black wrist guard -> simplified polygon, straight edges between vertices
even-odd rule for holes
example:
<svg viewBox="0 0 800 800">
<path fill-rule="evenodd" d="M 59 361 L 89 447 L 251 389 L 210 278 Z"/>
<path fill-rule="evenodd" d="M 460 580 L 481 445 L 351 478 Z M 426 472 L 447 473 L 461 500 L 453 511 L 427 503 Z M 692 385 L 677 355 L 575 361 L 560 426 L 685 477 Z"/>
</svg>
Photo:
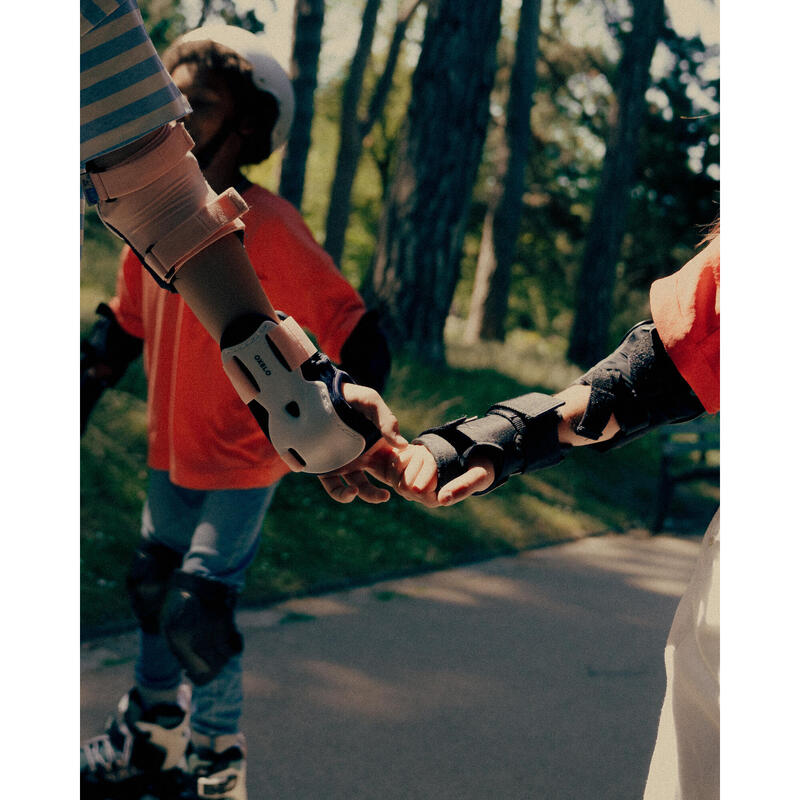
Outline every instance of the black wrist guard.
<svg viewBox="0 0 800 800">
<path fill-rule="evenodd" d="M 566 447 L 558 442 L 559 417 L 557 410 L 564 403 L 546 394 L 530 393 L 492 406 L 484 417 L 461 418 L 423 432 L 413 443 L 425 445 L 435 458 L 438 470 L 438 489 L 466 471 L 469 458 L 474 455 L 485 456 L 493 462 L 495 476 L 492 484 L 488 489 L 475 494 L 485 494 L 503 484 L 510 475 L 552 466 L 563 460 Z"/>
<path fill-rule="evenodd" d="M 95 322 L 86 338 L 80 342 L 80 397 L 81 435 L 85 431 L 90 413 L 106 388 L 113 387 L 124 374 L 129 364 L 142 353 L 143 345 L 142 340 L 126 332 L 118 323 L 111 308 L 102 302 L 95 311 L 101 317 Z"/>
<path fill-rule="evenodd" d="M 94 323 L 86 338 L 81 341 L 80 349 L 81 355 L 81 375 L 90 367 L 101 364 L 107 367 L 108 373 L 104 380 L 104 388 L 114 386 L 124 374 L 130 363 L 142 353 L 143 341 L 125 331 L 120 325 L 110 307 L 104 303 L 100 303 L 95 312 L 101 317 Z"/>
<path fill-rule="evenodd" d="M 642 435 L 652 428 L 665 423 L 683 422 L 694 418 L 705 412 L 702 404 L 678 371 L 666 352 L 653 321 L 639 322 L 628 332 L 617 349 L 575 382 L 591 387 L 587 409 L 575 430 L 578 435 L 594 440 L 600 437 L 613 413 L 621 429 L 611 440 L 592 446 L 599 450 L 608 450 Z"/>
</svg>

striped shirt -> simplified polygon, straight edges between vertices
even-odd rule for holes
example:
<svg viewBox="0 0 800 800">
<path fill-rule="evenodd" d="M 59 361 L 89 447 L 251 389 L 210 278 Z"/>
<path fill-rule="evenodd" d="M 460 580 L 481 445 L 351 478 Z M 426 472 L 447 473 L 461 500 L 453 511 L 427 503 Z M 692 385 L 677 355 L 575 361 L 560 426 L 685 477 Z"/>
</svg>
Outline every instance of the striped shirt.
<svg viewBox="0 0 800 800">
<path fill-rule="evenodd" d="M 181 118 L 191 110 L 165 69 L 146 31 L 135 0 L 80 0 L 81 14 L 81 168 L 91 159 L 125 145 L 173 120 Z"/>
</svg>

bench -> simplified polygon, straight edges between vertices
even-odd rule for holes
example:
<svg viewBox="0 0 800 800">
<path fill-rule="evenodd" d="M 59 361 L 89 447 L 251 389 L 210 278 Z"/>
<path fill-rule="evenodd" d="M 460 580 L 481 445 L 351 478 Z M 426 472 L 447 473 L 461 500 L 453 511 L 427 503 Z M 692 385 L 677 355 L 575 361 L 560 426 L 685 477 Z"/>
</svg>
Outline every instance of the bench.
<svg viewBox="0 0 800 800">
<path fill-rule="evenodd" d="M 655 513 L 652 530 L 656 532 L 662 530 L 676 484 L 699 480 L 719 481 L 720 471 L 720 432 L 719 415 L 704 415 L 689 422 L 666 426 L 659 431 L 661 454 L 660 471 Z"/>
</svg>

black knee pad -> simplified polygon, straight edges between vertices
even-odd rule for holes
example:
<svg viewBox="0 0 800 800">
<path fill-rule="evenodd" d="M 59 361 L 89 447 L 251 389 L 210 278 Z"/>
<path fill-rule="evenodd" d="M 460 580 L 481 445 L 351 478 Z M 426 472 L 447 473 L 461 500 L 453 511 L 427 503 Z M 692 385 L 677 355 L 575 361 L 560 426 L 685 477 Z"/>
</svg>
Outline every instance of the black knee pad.
<svg viewBox="0 0 800 800">
<path fill-rule="evenodd" d="M 159 632 L 161 612 L 172 575 L 182 562 L 182 554 L 156 542 L 144 541 L 134 554 L 126 581 L 126 586 L 133 610 L 144 632 L 154 634 Z"/>
<path fill-rule="evenodd" d="M 217 677 L 229 659 L 243 651 L 243 639 L 235 625 L 234 616 L 237 594 L 235 590 L 218 581 L 178 570 L 172 576 L 162 615 L 162 623 L 169 646 L 195 685 L 204 685 Z"/>
</svg>

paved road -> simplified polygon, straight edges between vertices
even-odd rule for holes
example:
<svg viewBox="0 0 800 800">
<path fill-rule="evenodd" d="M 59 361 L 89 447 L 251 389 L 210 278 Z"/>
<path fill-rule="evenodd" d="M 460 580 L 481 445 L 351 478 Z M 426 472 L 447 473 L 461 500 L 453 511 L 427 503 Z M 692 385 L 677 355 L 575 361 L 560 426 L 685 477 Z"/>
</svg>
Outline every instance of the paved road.
<svg viewBox="0 0 800 800">
<path fill-rule="evenodd" d="M 244 728 L 249 743 L 248 784 L 251 800 L 638 800 L 643 789 L 664 687 L 662 653 L 672 615 L 691 571 L 700 541 L 666 537 L 602 536 L 470 566 L 287 603 L 262 612 L 243 611 L 238 619 L 246 638 Z M 81 738 L 95 734 L 131 680 L 136 638 L 129 634 L 82 647 Z"/>
</svg>

